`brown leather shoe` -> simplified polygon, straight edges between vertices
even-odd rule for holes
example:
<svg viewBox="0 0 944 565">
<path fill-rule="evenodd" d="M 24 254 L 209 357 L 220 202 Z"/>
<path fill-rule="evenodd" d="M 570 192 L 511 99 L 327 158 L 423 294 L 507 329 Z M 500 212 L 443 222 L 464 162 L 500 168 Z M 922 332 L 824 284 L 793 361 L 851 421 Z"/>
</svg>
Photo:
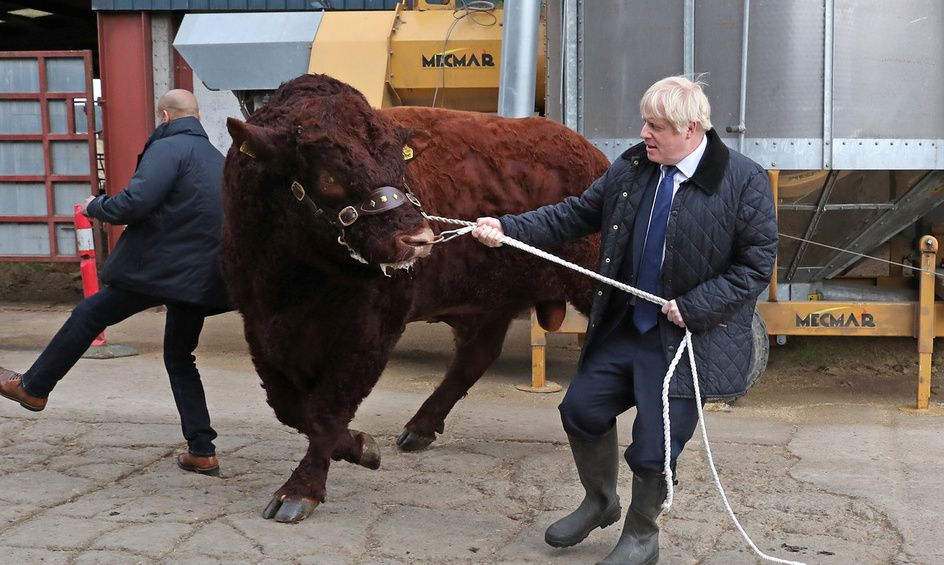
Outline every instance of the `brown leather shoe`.
<svg viewBox="0 0 944 565">
<path fill-rule="evenodd" d="M 194 455 L 189 452 L 179 453 L 176 459 L 179 467 L 184 470 L 212 476 L 219 476 L 220 470 L 218 460 L 216 456 L 200 456 Z"/>
<path fill-rule="evenodd" d="M 0 367 L 0 395 L 20 403 L 20 405 L 29 410 L 37 412 L 44 410 L 48 399 L 34 396 L 25 391 L 22 386 L 21 381 L 22 375 L 18 373 Z"/>
</svg>

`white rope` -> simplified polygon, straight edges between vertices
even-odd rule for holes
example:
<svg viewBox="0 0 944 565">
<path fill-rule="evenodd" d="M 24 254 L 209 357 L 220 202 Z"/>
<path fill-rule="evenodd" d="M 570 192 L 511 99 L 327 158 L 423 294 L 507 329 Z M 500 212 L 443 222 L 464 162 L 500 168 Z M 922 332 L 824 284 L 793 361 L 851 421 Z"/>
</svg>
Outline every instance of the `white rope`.
<svg viewBox="0 0 944 565">
<path fill-rule="evenodd" d="M 669 388 L 671 379 L 680 360 L 686 346 L 687 340 L 683 338 L 673 359 L 668 368 L 663 380 L 662 395 L 662 409 L 664 440 L 664 475 L 666 479 L 667 487 L 667 493 L 666 498 L 662 505 L 663 510 L 670 509 L 674 499 L 674 475 L 671 465 L 671 436 L 669 404 Z M 686 329 L 686 339 L 691 333 Z"/>
<path fill-rule="evenodd" d="M 802 562 L 786 560 L 767 555 L 760 550 L 751 539 L 738 520 L 726 496 L 714 463 L 709 444 L 701 400 L 701 396 L 694 354 L 691 331 L 686 328 L 684 336 L 663 380 L 662 399 L 663 408 L 662 412 L 664 433 L 664 472 L 667 488 L 667 494 L 662 506 L 666 510 L 670 508 L 674 499 L 673 474 L 670 463 L 671 455 L 671 434 L 669 414 L 669 399 L 668 394 L 670 382 L 683 353 L 687 349 L 692 372 L 696 405 L 708 463 L 716 486 L 728 515 L 741 535 L 757 555 L 767 561 L 789 565 L 807 565 Z M 667 300 L 601 275 L 507 236 L 502 236 L 501 243 L 527 252 L 576 271 L 609 285 L 661 306 L 667 303 Z M 468 226 L 468 230 L 459 230 L 466 234 L 477 224 L 473 222 L 423 214 L 427 219 L 447 223 Z"/>
<path fill-rule="evenodd" d="M 688 345 L 689 358 L 692 369 L 694 389 L 696 398 L 696 405 L 699 416 L 700 427 L 705 447 L 706 456 L 714 481 L 726 510 L 738 531 L 756 554 L 767 561 L 789 565 L 805 565 L 805 563 L 782 559 L 765 554 L 757 547 L 739 522 L 727 498 L 723 488 L 714 462 L 709 443 L 702 407 L 700 389 L 691 338 L 692 334 L 686 329 L 686 335 L 679 349 L 681 349 Z"/>
<path fill-rule="evenodd" d="M 667 303 L 665 299 L 643 291 L 604 276 L 580 266 L 569 262 L 556 256 L 506 236 L 504 236 L 500 243 L 514 247 L 576 271 L 602 282 L 639 297 L 644 298 L 661 306 Z M 424 214 L 427 219 L 471 227 L 475 226 L 474 222 L 452 219 Z"/>
</svg>

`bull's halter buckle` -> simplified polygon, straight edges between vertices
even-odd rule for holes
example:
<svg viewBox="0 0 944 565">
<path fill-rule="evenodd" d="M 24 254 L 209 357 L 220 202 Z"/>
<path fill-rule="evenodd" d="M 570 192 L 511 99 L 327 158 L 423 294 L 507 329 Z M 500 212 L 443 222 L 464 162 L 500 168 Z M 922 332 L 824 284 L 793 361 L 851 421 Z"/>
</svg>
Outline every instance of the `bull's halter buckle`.
<svg viewBox="0 0 944 565">
<path fill-rule="evenodd" d="M 294 196 L 298 201 L 302 201 L 305 197 L 306 193 L 304 188 L 297 180 L 293 180 L 291 186 L 291 190 Z"/>
<path fill-rule="evenodd" d="M 358 213 L 356 209 L 352 206 L 347 206 L 338 212 L 338 219 L 342 226 L 347 227 L 355 223 L 358 218 Z"/>
</svg>

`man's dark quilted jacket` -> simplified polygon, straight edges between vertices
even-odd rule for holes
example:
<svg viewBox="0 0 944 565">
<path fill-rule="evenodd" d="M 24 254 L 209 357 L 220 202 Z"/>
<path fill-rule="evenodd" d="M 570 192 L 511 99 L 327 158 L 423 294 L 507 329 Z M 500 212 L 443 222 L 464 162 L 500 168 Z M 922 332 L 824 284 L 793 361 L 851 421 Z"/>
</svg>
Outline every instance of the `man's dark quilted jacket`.
<svg viewBox="0 0 944 565">
<path fill-rule="evenodd" d="M 224 158 L 210 143 L 203 127 L 197 117 L 187 116 L 172 120 L 157 127 L 146 143 L 134 175 L 126 188 L 113 196 L 101 195 L 89 203 L 87 210 L 90 216 L 115 225 L 126 224 L 126 228 L 103 268 L 102 279 L 108 285 L 154 297 L 208 307 L 215 312 L 231 308 L 220 272 L 218 256 L 222 225 L 221 183 Z"/>
<path fill-rule="evenodd" d="M 681 185 L 673 201 L 666 234 L 662 297 L 676 300 L 686 325 L 692 331 L 701 392 L 705 398 L 743 395 L 752 358 L 751 324 L 756 298 L 767 286 L 772 272 L 777 245 L 777 226 L 771 188 L 764 168 L 725 146 L 713 129 L 709 131 L 706 151 L 692 178 Z M 626 150 L 582 195 L 517 216 L 507 215 L 500 219 L 506 235 L 543 249 L 599 231 L 603 234 L 598 273 L 614 279 L 626 253 L 632 253 L 631 238 L 636 213 L 648 184 L 657 180 L 660 166 L 647 159 L 644 143 Z M 596 334 L 618 289 L 601 284 L 592 308 L 584 353 L 593 347 Z M 670 396 L 691 398 L 695 395 L 686 352 L 685 361 L 679 364 L 670 387 Z M 659 326 L 667 358 L 670 362 L 685 332 L 660 314 Z"/>
</svg>

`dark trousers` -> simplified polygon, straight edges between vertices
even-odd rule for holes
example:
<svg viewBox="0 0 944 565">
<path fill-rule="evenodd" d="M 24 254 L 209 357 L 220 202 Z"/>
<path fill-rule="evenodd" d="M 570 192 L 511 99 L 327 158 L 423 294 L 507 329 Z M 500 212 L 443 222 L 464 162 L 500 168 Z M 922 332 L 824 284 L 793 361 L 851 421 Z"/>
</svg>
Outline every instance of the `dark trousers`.
<svg viewBox="0 0 944 565">
<path fill-rule="evenodd" d="M 202 456 L 215 455 L 213 440 L 218 436 L 211 426 L 199 372 L 196 367 L 193 352 L 197 346 L 207 309 L 201 306 L 173 302 L 107 286 L 78 304 L 69 318 L 21 380 L 23 388 L 32 395 L 45 398 L 80 358 L 94 339 L 107 327 L 120 322 L 141 311 L 162 304 L 167 306 L 164 340 L 164 361 L 181 421 L 182 430 L 191 453 Z"/>
<path fill-rule="evenodd" d="M 650 476 L 664 472 L 664 437 L 662 414 L 662 381 L 668 368 L 658 326 L 643 335 L 638 334 L 629 316 L 621 316 L 619 320 L 611 324 L 609 330 L 602 332 L 587 351 L 577 375 L 573 379 L 559 408 L 564 428 L 567 433 L 587 441 L 592 441 L 609 431 L 615 424 L 617 415 L 635 406 L 637 411 L 632 430 L 632 441 L 625 453 L 625 458 L 634 473 L 643 476 Z M 694 399 L 669 398 L 669 411 L 671 434 L 671 464 L 673 469 L 678 456 L 692 436 L 698 421 L 697 405 Z"/>
</svg>

